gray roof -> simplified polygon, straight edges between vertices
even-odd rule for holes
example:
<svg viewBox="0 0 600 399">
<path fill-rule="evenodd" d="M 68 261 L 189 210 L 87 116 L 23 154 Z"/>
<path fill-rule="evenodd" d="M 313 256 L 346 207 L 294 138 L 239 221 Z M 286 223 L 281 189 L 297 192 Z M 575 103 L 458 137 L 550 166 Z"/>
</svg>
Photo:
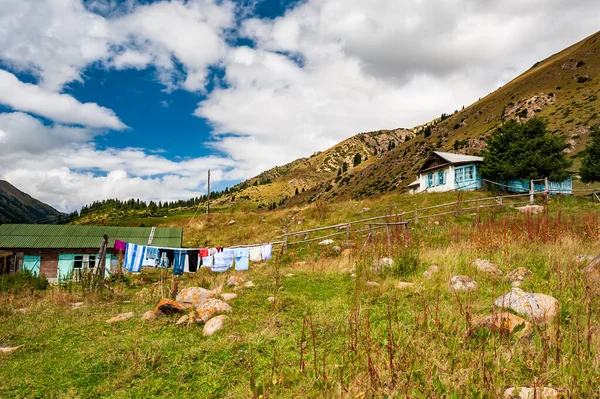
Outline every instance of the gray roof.
<svg viewBox="0 0 600 399">
<path fill-rule="evenodd" d="M 434 153 L 447 161 L 452 164 L 458 163 L 473 162 L 482 162 L 483 158 L 478 156 L 474 156 L 466 155 L 451 153 L 446 152 L 434 151 Z"/>
<path fill-rule="evenodd" d="M 408 185 L 408 187 L 419 185 L 420 185 L 420 180 L 418 179 Z"/>
</svg>

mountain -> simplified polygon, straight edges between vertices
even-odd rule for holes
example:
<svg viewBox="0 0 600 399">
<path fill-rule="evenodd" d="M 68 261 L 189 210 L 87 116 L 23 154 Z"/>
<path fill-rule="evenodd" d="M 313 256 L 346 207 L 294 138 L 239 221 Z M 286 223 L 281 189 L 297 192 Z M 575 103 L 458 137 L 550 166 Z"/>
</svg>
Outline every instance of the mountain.
<svg viewBox="0 0 600 399">
<path fill-rule="evenodd" d="M 19 190 L 8 182 L 0 179 L 0 223 L 51 223 L 59 221 L 65 215 L 44 203 Z"/>
</svg>

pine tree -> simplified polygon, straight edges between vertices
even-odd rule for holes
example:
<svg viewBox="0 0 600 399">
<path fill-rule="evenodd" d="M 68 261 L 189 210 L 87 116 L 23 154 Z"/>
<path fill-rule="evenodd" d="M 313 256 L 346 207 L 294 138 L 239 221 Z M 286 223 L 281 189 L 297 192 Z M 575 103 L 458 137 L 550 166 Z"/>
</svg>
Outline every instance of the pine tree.
<svg viewBox="0 0 600 399">
<path fill-rule="evenodd" d="M 582 165 L 580 171 L 581 181 L 585 183 L 600 182 L 600 129 L 596 128 L 593 128 L 591 134 L 591 141 L 588 145 L 583 153 Z"/>
<path fill-rule="evenodd" d="M 295 190 L 295 195 L 299 195 L 299 190 L 297 186 Z"/>
<path fill-rule="evenodd" d="M 353 166 L 355 167 L 359 165 L 362 161 L 362 155 L 360 153 L 356 153 L 353 160 Z"/>
</svg>

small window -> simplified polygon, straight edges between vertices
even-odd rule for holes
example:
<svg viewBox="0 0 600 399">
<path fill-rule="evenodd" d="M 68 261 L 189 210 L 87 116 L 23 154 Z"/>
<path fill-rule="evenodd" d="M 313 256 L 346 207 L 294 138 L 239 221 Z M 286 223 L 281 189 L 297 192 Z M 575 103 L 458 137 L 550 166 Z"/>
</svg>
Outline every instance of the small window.
<svg viewBox="0 0 600 399">
<path fill-rule="evenodd" d="M 431 173 L 429 174 L 428 175 L 428 187 L 433 187 L 434 185 L 434 175 L 435 174 Z"/>
<path fill-rule="evenodd" d="M 473 166 L 468 166 L 464 168 L 465 172 L 465 180 L 473 180 L 474 178 L 473 170 Z"/>
<path fill-rule="evenodd" d="M 439 171 L 438 174 L 438 184 L 440 185 L 444 185 L 445 183 L 445 171 Z"/>
<path fill-rule="evenodd" d="M 460 183 L 464 181 L 464 169 L 462 168 L 457 168 L 455 171 L 455 181 Z"/>
<path fill-rule="evenodd" d="M 83 266 L 83 255 L 75 255 L 74 258 L 74 263 L 73 268 L 76 269 L 81 269 Z"/>
</svg>

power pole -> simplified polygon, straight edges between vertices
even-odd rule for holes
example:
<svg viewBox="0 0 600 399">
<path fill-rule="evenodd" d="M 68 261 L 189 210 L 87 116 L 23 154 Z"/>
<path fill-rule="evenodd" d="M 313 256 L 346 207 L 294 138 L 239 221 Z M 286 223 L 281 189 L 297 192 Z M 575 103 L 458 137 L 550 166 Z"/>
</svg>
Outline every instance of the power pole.
<svg viewBox="0 0 600 399">
<path fill-rule="evenodd" d="M 207 201 L 206 214 L 208 215 L 210 211 L 210 196 L 211 192 L 210 187 L 210 170 L 208 170 L 208 186 Z"/>
</svg>

